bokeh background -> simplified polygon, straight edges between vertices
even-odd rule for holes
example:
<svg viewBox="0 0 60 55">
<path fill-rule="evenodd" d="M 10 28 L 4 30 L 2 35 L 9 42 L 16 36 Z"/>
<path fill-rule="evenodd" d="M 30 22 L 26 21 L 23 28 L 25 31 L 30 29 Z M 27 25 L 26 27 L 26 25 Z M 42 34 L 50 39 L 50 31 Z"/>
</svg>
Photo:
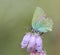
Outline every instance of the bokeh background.
<svg viewBox="0 0 60 55">
<path fill-rule="evenodd" d="M 47 55 L 60 55 L 60 0 L 0 0 L 0 55 L 28 55 L 27 51 L 25 49 L 21 49 L 20 43 L 23 37 L 26 32 L 31 31 L 29 29 L 27 30 L 28 27 L 31 26 L 31 22 L 35 8 L 38 6 L 41 6 L 39 7 L 43 8 L 47 15 L 48 16 L 52 18 L 54 23 L 54 27 L 52 32 L 45 33 L 43 36 L 44 36 L 43 41 L 43 45 L 47 52 Z"/>
</svg>

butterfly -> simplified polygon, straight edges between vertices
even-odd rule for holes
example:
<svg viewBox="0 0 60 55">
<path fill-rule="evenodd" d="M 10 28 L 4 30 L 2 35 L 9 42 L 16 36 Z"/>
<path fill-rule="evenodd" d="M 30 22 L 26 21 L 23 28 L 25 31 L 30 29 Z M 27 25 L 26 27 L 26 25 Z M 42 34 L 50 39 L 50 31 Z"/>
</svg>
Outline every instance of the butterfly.
<svg viewBox="0 0 60 55">
<path fill-rule="evenodd" d="M 38 32 L 41 32 L 46 33 L 44 32 L 52 31 L 53 26 L 53 22 L 51 18 L 47 17 L 46 16 L 46 15 L 43 9 L 39 7 L 36 7 L 33 17 L 32 22 L 32 29 Z"/>
</svg>

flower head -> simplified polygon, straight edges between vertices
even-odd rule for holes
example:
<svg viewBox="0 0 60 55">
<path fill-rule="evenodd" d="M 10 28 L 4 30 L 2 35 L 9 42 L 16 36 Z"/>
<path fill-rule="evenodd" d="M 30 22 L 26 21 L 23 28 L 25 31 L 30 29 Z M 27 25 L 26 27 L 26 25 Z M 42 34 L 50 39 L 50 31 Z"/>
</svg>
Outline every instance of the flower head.
<svg viewBox="0 0 60 55">
<path fill-rule="evenodd" d="M 21 43 L 21 47 L 23 48 L 27 47 L 27 51 L 32 52 L 37 52 L 35 51 L 40 52 L 42 51 L 42 38 L 38 35 L 40 34 L 34 33 L 30 33 L 30 32 L 26 34 L 25 34 Z"/>
</svg>

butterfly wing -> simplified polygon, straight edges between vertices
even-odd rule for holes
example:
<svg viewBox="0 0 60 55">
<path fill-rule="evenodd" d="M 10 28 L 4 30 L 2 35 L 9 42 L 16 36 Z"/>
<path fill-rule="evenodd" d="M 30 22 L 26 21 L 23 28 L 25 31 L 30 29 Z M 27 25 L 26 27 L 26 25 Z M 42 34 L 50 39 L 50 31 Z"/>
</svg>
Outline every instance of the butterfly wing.
<svg viewBox="0 0 60 55">
<path fill-rule="evenodd" d="M 40 32 L 45 32 L 52 31 L 53 25 L 53 21 L 51 19 L 47 18 L 43 20 L 42 20 L 35 25 L 35 28 Z"/>
<path fill-rule="evenodd" d="M 51 19 L 47 18 L 46 17 L 46 16 L 43 10 L 41 9 L 43 8 L 37 7 L 33 16 L 32 23 L 32 27 L 33 29 L 38 31 L 41 32 L 45 32 L 52 31 L 52 29 L 53 23 Z"/>
<path fill-rule="evenodd" d="M 45 14 L 43 10 L 41 9 L 43 8 L 37 7 L 34 13 L 32 21 L 32 28 L 35 24 L 36 26 L 36 23 L 40 21 L 40 20 L 45 18 Z"/>
</svg>

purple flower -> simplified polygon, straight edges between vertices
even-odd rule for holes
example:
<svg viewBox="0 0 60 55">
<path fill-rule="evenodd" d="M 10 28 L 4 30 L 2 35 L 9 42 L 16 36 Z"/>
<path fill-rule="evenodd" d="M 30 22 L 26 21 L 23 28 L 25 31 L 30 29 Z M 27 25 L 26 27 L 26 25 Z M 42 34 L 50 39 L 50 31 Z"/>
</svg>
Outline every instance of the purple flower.
<svg viewBox="0 0 60 55">
<path fill-rule="evenodd" d="M 33 33 L 30 39 L 27 49 L 29 51 L 33 51 L 34 53 L 37 49 L 37 53 L 38 52 L 42 51 L 42 39 L 37 33 Z"/>
<path fill-rule="evenodd" d="M 41 52 L 35 52 L 37 53 L 31 52 L 30 55 L 46 55 L 46 52 L 42 50 Z"/>
<path fill-rule="evenodd" d="M 37 34 L 36 41 L 36 49 L 38 52 L 42 51 L 42 38 L 38 35 Z"/>
<path fill-rule="evenodd" d="M 21 48 L 23 48 L 27 47 L 29 41 L 31 36 L 31 33 L 30 32 L 25 34 L 21 43 Z"/>
<path fill-rule="evenodd" d="M 32 52 L 31 51 L 30 55 L 36 55 L 36 53 Z"/>
<path fill-rule="evenodd" d="M 36 39 L 36 36 L 35 38 L 34 34 L 32 34 L 28 45 L 27 48 L 28 51 L 34 51 L 35 49 L 35 45 L 36 41 L 35 43 Z"/>
<path fill-rule="evenodd" d="M 42 50 L 40 53 L 40 55 L 46 55 L 46 52 Z"/>
<path fill-rule="evenodd" d="M 21 47 L 23 48 L 27 47 L 27 50 L 30 52 L 35 52 L 37 49 L 37 52 L 41 52 L 42 50 L 42 40 L 41 36 L 38 35 L 40 34 L 34 33 L 27 33 L 23 38 L 23 39 L 21 43 Z"/>
</svg>

